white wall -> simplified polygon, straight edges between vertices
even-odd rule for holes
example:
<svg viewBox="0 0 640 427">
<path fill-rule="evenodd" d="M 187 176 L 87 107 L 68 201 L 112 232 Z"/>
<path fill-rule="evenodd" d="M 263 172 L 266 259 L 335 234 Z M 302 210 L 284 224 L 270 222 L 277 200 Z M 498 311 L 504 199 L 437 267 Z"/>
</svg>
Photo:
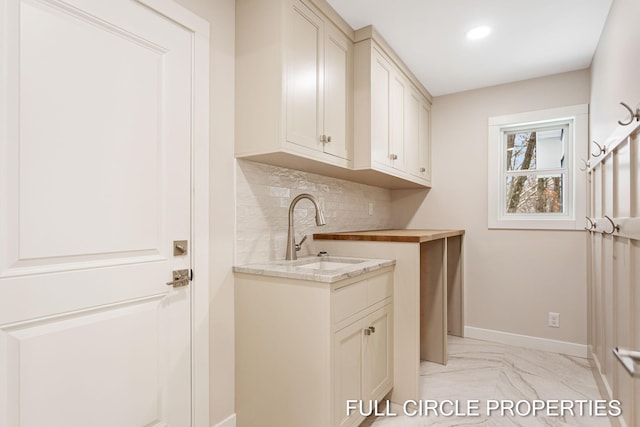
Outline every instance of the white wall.
<svg viewBox="0 0 640 427">
<path fill-rule="evenodd" d="M 487 230 L 487 138 L 489 117 L 585 103 L 589 102 L 589 71 L 583 70 L 433 98 L 432 115 L 433 188 L 429 191 L 397 190 L 392 193 L 392 214 L 394 227 L 425 228 L 461 228 L 466 230 L 465 245 L 465 320 L 467 326 L 586 345 L 586 233 L 579 231 Z M 547 314 L 551 311 L 560 313 L 561 328 L 547 327 Z"/>
<path fill-rule="evenodd" d="M 324 211 L 327 224 L 321 227 L 316 226 L 313 205 L 310 201 L 302 200 L 297 204 L 294 214 L 296 237 L 296 243 L 307 233 L 308 238 L 297 256 L 311 255 L 317 253 L 312 237 L 313 233 L 389 228 L 391 216 L 391 194 L 390 190 L 304 172 L 247 161 L 239 160 L 237 172 L 237 257 L 236 261 L 238 265 L 281 259 L 285 256 L 288 225 L 288 209 L 293 198 L 301 193 L 309 193 L 315 197 Z M 372 204 L 373 213 L 369 216 L 369 203 Z"/>
<path fill-rule="evenodd" d="M 640 318 L 633 314 L 640 312 L 640 283 L 637 272 L 640 259 L 640 247 L 637 242 L 621 237 L 608 237 L 594 232 L 592 244 L 591 298 L 589 310 L 590 334 L 589 345 L 603 396 L 622 400 L 623 425 L 640 426 L 640 383 L 629 376 L 610 351 L 615 347 L 637 349 L 640 345 Z M 619 104 L 622 100 L 634 109 L 640 105 L 640 50 L 636 42 L 640 37 L 640 2 L 636 0 L 614 0 L 593 60 L 591 70 L 591 137 L 604 145 L 615 131 L 627 132 L 616 121 L 628 119 L 628 114 Z M 609 215 L 613 217 L 630 215 L 636 217 L 640 213 L 638 162 L 638 138 L 637 136 L 598 166 L 593 173 L 594 189 L 594 216 Z M 635 165 L 636 170 L 629 171 L 629 164 Z M 631 160 L 630 152 L 635 159 Z"/>
<path fill-rule="evenodd" d="M 637 45 L 640 38 L 640 3 L 636 0 L 614 0 L 594 58 L 591 69 L 591 108 L 590 122 L 591 138 L 601 143 L 606 143 L 607 139 L 618 126 L 616 121 L 621 120 L 625 121 L 628 117 L 626 110 L 618 102 L 624 102 L 634 109 L 640 105 L 640 80 L 637 73 L 640 68 L 640 50 Z"/>
<path fill-rule="evenodd" d="M 211 233 L 210 348 L 210 424 L 215 425 L 233 417 L 234 411 L 234 347 L 233 278 L 231 269 L 233 264 L 234 226 L 234 171 L 235 167 L 234 152 L 234 51 L 235 29 L 235 0 L 176 0 L 181 4 L 206 20 L 210 23 L 210 105 L 211 177 L 211 218 L 210 227 Z"/>
</svg>

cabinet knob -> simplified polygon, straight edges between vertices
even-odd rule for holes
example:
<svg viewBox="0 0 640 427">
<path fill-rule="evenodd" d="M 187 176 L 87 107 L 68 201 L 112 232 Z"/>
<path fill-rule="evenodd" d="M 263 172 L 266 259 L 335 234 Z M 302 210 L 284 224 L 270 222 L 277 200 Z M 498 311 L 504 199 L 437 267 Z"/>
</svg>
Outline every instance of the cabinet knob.
<svg viewBox="0 0 640 427">
<path fill-rule="evenodd" d="M 371 330 L 368 328 L 367 328 L 363 330 L 364 334 L 364 335 L 368 336 L 371 335 Z"/>
<path fill-rule="evenodd" d="M 423 166 L 422 168 L 421 166 L 420 171 L 422 173 L 426 172 L 426 170 Z"/>
<path fill-rule="evenodd" d="M 369 333 L 375 333 L 375 328 L 374 326 L 371 326 L 367 329 L 371 332 Z"/>
<path fill-rule="evenodd" d="M 322 134 L 324 135 L 320 135 L 320 140 L 323 144 L 330 143 L 332 140 L 331 136 L 329 136 Z"/>
<path fill-rule="evenodd" d="M 389 157 L 392 160 L 397 160 L 398 157 L 397 154 L 390 154 Z"/>
</svg>

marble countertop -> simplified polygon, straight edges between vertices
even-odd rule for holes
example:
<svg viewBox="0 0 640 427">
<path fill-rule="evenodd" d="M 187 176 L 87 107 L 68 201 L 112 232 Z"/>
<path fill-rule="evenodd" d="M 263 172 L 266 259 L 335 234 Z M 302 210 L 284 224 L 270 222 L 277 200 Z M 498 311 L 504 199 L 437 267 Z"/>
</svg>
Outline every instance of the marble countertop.
<svg viewBox="0 0 640 427">
<path fill-rule="evenodd" d="M 280 260 L 264 263 L 233 266 L 233 272 L 313 281 L 328 283 L 336 282 L 390 266 L 395 265 L 396 260 L 329 256 L 327 257 L 309 256 L 290 261 Z"/>
</svg>

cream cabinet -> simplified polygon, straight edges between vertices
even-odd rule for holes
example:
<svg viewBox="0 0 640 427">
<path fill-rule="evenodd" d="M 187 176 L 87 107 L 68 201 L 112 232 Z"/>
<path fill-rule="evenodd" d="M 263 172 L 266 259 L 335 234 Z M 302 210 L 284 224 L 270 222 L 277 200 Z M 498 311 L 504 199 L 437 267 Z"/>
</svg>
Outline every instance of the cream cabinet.
<svg viewBox="0 0 640 427">
<path fill-rule="evenodd" d="M 350 84 L 351 79 L 352 43 L 344 34 L 330 24 L 323 20 L 322 15 L 309 4 L 295 0 L 290 6 L 288 31 L 285 35 L 286 88 L 286 141 L 343 159 L 350 159 L 351 141 L 349 132 Z"/>
<path fill-rule="evenodd" d="M 431 181 L 431 152 L 430 135 L 431 107 L 429 103 L 420 95 L 418 91 L 412 88 L 407 99 L 404 119 L 405 127 L 405 141 L 407 149 L 407 170 L 410 174 L 423 180 L 430 185 Z"/>
<path fill-rule="evenodd" d="M 365 400 L 364 412 L 368 410 L 368 401 L 379 400 L 391 389 L 393 379 L 392 328 L 392 307 L 390 303 L 333 334 L 333 347 L 335 364 L 334 397 L 334 426 L 357 426 L 363 419 L 357 410 L 348 415 L 346 404 L 348 400 Z"/>
<path fill-rule="evenodd" d="M 355 169 L 370 169 L 426 186 L 431 186 L 430 142 L 430 116 L 431 106 L 429 94 L 412 76 L 408 70 L 371 28 L 363 39 L 355 44 L 355 69 L 354 164 Z"/>
<path fill-rule="evenodd" d="M 358 153 L 368 157 L 361 161 L 367 168 L 370 164 L 397 169 L 401 171 L 405 169 L 404 143 L 405 139 L 405 131 L 403 122 L 405 113 L 405 101 L 408 89 L 407 83 L 388 58 L 374 46 L 371 51 L 371 59 L 369 64 L 359 64 L 366 69 L 361 71 L 361 74 L 370 73 L 370 105 L 366 107 L 366 101 L 362 102 L 364 109 L 363 114 L 359 116 L 357 124 L 364 124 L 369 118 L 371 130 L 370 137 L 364 136 L 363 145 Z M 369 148 L 367 139 L 370 140 L 370 159 L 367 152 Z M 365 114 L 370 111 L 369 115 Z"/>
<path fill-rule="evenodd" d="M 431 96 L 401 60 L 371 26 L 355 31 L 337 14 L 325 0 L 236 0 L 235 89 L 235 157 L 387 188 L 422 188 L 431 186 L 430 127 Z M 421 108 L 416 119 L 412 95 L 420 99 Z"/>
<path fill-rule="evenodd" d="M 273 163 L 284 162 L 282 166 L 296 167 L 301 164 L 295 160 L 301 158 L 343 167 L 351 167 L 352 153 L 352 79 L 353 43 L 350 38 L 308 0 L 237 0 L 236 8 L 236 157 Z"/>
<path fill-rule="evenodd" d="M 393 387 L 393 266 L 330 284 L 311 281 L 273 277 L 236 272 L 235 301 L 236 337 L 236 403 L 237 423 L 238 427 L 267 425 L 320 427 L 357 426 L 365 419 L 357 410 L 347 416 L 347 400 L 382 400 Z"/>
<path fill-rule="evenodd" d="M 410 400 L 418 400 L 428 394 L 420 380 L 420 360 L 446 364 L 448 356 L 447 335 L 464 336 L 464 302 L 463 251 L 464 230 L 376 230 L 369 231 L 314 234 L 316 248 L 333 254 L 344 255 L 357 253 L 370 258 L 389 257 L 395 258 L 393 302 L 395 306 L 393 324 L 394 360 L 392 402 L 401 405 Z"/>
</svg>

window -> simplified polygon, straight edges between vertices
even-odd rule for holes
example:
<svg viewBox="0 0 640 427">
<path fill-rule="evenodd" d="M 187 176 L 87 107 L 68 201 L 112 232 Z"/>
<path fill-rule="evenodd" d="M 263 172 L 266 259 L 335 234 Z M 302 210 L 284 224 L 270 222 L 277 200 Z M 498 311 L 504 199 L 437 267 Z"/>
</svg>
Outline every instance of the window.
<svg viewBox="0 0 640 427">
<path fill-rule="evenodd" d="M 586 105 L 489 118 L 489 228 L 583 229 L 576 219 L 584 216 L 585 204 L 586 175 L 575 168 L 576 159 L 586 158 L 588 109 Z"/>
<path fill-rule="evenodd" d="M 503 165 L 503 174 L 506 184 L 504 199 L 505 204 L 504 211 L 506 215 L 515 214 L 565 214 L 567 207 L 567 194 L 563 190 L 569 183 L 567 164 L 565 151 L 569 126 L 567 122 L 554 122 L 546 126 L 542 125 L 515 130 L 504 130 L 503 135 L 502 153 L 506 161 Z"/>
</svg>

